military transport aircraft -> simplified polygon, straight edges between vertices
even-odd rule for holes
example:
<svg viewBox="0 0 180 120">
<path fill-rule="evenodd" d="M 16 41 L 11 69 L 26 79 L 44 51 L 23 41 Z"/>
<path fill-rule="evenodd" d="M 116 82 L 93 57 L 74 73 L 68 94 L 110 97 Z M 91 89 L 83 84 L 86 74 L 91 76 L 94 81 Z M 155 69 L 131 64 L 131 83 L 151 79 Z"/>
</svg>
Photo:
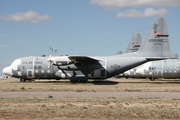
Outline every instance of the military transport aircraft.
<svg viewBox="0 0 180 120">
<path fill-rule="evenodd" d="M 47 57 L 29 57 L 19 58 L 14 61 L 11 65 L 3 69 L 3 73 L 16 78 L 20 78 L 20 82 L 30 79 L 70 79 L 71 82 L 86 82 L 90 79 L 104 79 L 109 78 L 116 75 L 124 72 L 130 69 L 138 66 L 149 61 L 161 60 L 169 58 L 171 55 L 167 30 L 165 19 L 161 17 L 154 18 L 154 20 L 141 46 L 137 52 L 133 53 L 121 54 L 105 57 L 100 57 L 78 56 L 61 56 L 51 57 L 53 56 Z"/>
<path fill-rule="evenodd" d="M 137 69 L 136 70 L 136 76 L 141 77 L 149 77 L 150 80 L 153 81 L 156 79 L 154 78 L 164 78 L 173 79 L 180 78 L 180 63 L 178 59 L 168 59 L 166 60 L 157 61 L 149 62 L 145 63 L 145 64 Z"/>
<path fill-rule="evenodd" d="M 141 37 L 139 33 L 134 33 L 125 51 L 124 50 L 124 54 L 129 53 L 137 52 L 138 51 L 140 46 L 142 42 Z M 122 51 L 118 51 L 117 54 L 114 55 L 123 54 Z"/>
</svg>

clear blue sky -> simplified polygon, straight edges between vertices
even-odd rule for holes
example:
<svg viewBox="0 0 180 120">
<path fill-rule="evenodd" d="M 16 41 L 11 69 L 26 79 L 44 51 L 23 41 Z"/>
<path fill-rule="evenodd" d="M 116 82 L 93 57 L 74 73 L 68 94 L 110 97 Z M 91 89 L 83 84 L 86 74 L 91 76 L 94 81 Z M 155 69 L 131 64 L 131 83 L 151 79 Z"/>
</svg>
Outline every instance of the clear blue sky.
<svg viewBox="0 0 180 120">
<path fill-rule="evenodd" d="M 143 40 L 154 18 L 158 16 L 163 16 L 166 20 L 169 36 L 171 51 L 171 53 L 177 53 L 180 57 L 180 0 L 154 0 L 155 2 L 151 0 L 147 0 L 143 2 L 139 2 L 136 0 L 50 0 L 0 0 L 0 51 L 1 55 L 0 62 L 0 76 L 3 68 L 11 64 L 16 59 L 20 57 L 31 56 L 39 56 L 44 54 L 49 56 L 50 52 L 49 48 L 58 49 L 58 55 L 72 55 L 103 56 L 113 55 L 119 50 L 124 51 L 129 41 L 134 33 L 140 33 Z"/>
</svg>

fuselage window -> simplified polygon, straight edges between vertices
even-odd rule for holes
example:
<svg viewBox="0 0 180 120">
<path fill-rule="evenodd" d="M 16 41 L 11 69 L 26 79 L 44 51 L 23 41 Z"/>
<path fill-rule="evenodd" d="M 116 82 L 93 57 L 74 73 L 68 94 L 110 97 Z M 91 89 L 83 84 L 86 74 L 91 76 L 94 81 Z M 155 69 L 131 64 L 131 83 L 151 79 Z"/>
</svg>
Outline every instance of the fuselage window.
<svg viewBox="0 0 180 120">
<path fill-rule="evenodd" d="M 155 70 L 156 68 L 157 67 L 152 67 L 152 70 Z"/>
<path fill-rule="evenodd" d="M 39 66 L 38 65 L 38 69 L 41 69 L 43 67 Z"/>
<path fill-rule="evenodd" d="M 42 62 L 35 62 L 35 64 L 42 64 Z"/>
</svg>

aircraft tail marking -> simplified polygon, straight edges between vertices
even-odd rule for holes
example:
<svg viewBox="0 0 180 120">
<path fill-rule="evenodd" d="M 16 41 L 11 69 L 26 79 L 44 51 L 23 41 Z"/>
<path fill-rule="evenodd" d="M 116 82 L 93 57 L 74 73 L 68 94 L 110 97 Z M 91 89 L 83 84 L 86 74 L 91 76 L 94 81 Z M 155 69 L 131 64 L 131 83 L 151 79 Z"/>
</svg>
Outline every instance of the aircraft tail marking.
<svg viewBox="0 0 180 120">
<path fill-rule="evenodd" d="M 138 33 L 137 33 L 133 34 L 133 35 L 124 53 L 124 54 L 127 53 L 137 52 L 138 51 L 142 41 L 141 38 L 140 34 Z"/>
<path fill-rule="evenodd" d="M 169 41 L 166 23 L 165 19 L 161 17 L 156 17 L 158 18 L 155 18 L 144 40 L 141 45 L 141 47 L 140 47 L 138 52 L 137 53 L 138 55 L 148 57 L 170 57 L 171 55 Z"/>
</svg>

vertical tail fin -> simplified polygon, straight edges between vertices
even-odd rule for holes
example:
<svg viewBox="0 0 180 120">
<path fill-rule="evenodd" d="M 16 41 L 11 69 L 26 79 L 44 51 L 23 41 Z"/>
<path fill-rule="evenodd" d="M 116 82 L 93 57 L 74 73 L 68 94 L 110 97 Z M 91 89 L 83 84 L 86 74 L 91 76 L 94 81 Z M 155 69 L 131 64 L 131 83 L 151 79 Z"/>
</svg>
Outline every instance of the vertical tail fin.
<svg viewBox="0 0 180 120">
<path fill-rule="evenodd" d="M 155 18 L 145 38 L 142 44 L 137 53 L 137 54 L 141 56 L 152 57 L 170 57 L 171 55 L 169 42 L 167 28 L 165 19 L 161 17 L 156 17 L 158 18 Z"/>
<path fill-rule="evenodd" d="M 133 34 L 133 35 L 124 53 L 125 54 L 126 53 L 130 53 L 137 52 L 138 51 L 142 41 L 141 38 L 140 34 L 138 33 L 137 33 Z"/>
</svg>

